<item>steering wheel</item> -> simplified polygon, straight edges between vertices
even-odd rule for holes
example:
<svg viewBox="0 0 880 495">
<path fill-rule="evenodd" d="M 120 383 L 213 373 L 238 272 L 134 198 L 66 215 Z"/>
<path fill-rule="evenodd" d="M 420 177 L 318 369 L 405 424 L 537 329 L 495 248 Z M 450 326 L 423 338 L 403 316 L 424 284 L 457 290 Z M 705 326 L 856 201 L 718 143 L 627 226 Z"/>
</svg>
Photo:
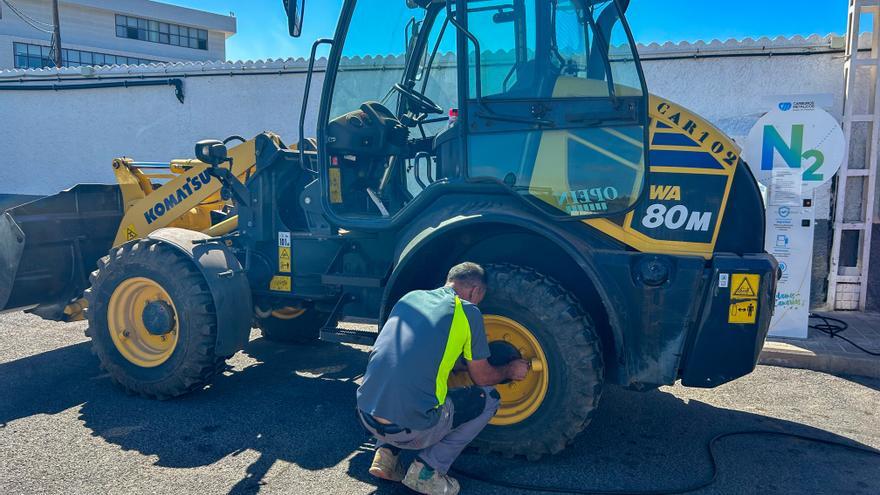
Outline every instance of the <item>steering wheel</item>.
<svg viewBox="0 0 880 495">
<path fill-rule="evenodd" d="M 405 87 L 400 84 L 394 84 L 393 89 L 405 97 L 415 108 L 411 109 L 420 113 L 443 115 L 445 110 L 428 97 L 411 89 Z"/>
</svg>

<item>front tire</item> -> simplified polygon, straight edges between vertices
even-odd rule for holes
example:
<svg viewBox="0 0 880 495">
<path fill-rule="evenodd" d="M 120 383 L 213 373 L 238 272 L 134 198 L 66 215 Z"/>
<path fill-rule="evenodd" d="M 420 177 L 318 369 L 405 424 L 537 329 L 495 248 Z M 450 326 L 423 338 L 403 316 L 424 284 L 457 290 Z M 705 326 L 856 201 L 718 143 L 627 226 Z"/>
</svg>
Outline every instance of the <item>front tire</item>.
<svg viewBox="0 0 880 495">
<path fill-rule="evenodd" d="M 193 261 L 171 246 L 155 240 L 143 239 L 113 249 L 110 255 L 99 260 L 99 267 L 91 276 L 92 287 L 86 291 L 88 326 L 86 335 L 91 337 L 93 350 L 114 383 L 135 394 L 154 399 L 170 399 L 204 387 L 224 365 L 225 357 L 214 354 L 218 327 L 213 297 L 203 275 Z"/>
<path fill-rule="evenodd" d="M 499 412 L 473 444 L 480 450 L 508 455 L 522 455 L 533 460 L 543 455 L 559 453 L 588 425 L 601 397 L 604 372 L 600 341 L 592 321 L 572 294 L 557 282 L 529 268 L 512 265 L 491 265 L 486 267 L 489 288 L 486 299 L 481 306 L 491 347 L 501 341 L 507 342 L 502 346 L 517 348 L 524 358 L 532 360 L 536 365 L 524 382 L 497 385 L 502 400 Z"/>
</svg>

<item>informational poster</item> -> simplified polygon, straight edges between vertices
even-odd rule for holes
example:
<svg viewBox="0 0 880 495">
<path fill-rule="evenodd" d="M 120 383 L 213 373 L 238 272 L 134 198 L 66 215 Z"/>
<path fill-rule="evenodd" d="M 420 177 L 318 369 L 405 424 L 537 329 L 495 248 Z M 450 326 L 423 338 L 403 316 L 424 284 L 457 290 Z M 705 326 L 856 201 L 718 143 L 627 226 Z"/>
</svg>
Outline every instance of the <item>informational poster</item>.
<svg viewBox="0 0 880 495">
<path fill-rule="evenodd" d="M 745 145 L 744 156 L 756 177 L 767 189 L 766 250 L 775 256 L 780 264 L 781 277 L 778 284 L 775 309 L 770 328 L 770 336 L 797 338 L 808 338 L 808 329 L 815 217 L 813 206 L 813 190 L 833 178 L 842 164 L 845 148 L 845 139 L 838 121 L 820 106 L 816 98 L 794 97 L 775 102 L 777 107 L 762 117 L 751 131 Z"/>
<path fill-rule="evenodd" d="M 799 338 L 807 338 L 808 326 L 814 232 L 814 216 L 813 209 L 809 207 L 795 207 L 783 205 L 769 205 L 768 210 L 767 221 L 766 250 L 775 256 L 779 263 L 781 274 L 778 284 L 775 313 L 771 321 L 770 332 L 772 336 Z"/>
</svg>

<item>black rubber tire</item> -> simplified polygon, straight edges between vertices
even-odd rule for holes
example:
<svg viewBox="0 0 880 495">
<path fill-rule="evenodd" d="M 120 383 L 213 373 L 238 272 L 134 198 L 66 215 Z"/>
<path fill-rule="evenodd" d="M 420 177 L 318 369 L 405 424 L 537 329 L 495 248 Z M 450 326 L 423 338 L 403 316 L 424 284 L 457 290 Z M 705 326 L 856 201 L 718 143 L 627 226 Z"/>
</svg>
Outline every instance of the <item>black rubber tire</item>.
<svg viewBox="0 0 880 495">
<path fill-rule="evenodd" d="M 603 364 L 600 340 L 591 319 L 571 293 L 553 280 L 531 269 L 512 265 L 487 265 L 486 269 L 489 286 L 486 298 L 480 305 L 483 314 L 501 315 L 512 319 L 528 328 L 540 343 L 545 354 L 550 375 L 547 394 L 541 406 L 529 417 L 517 424 L 504 426 L 488 425 L 472 445 L 483 452 L 494 452 L 509 456 L 521 455 L 535 461 L 543 455 L 560 453 L 580 433 L 587 427 L 600 400 L 603 382 Z"/>
<path fill-rule="evenodd" d="M 215 355 L 217 332 L 216 310 L 211 292 L 203 276 L 194 262 L 171 246 L 154 240 L 146 239 L 128 243 L 111 251 L 110 255 L 99 260 L 98 268 L 90 277 L 92 287 L 84 294 L 88 301 L 87 316 L 89 324 L 86 335 L 92 339 L 92 348 L 112 381 L 131 393 L 149 398 L 163 400 L 180 396 L 204 387 L 225 366 L 225 357 Z M 144 368 L 131 363 L 118 351 L 111 338 L 107 320 L 108 304 L 113 293 L 120 283 L 134 277 L 146 277 L 161 285 L 171 298 L 176 308 L 179 334 L 177 347 L 167 361 L 155 368 Z"/>
<path fill-rule="evenodd" d="M 257 318 L 257 325 L 260 329 L 265 340 L 286 344 L 308 344 L 316 342 L 319 338 L 321 329 L 330 315 L 311 309 L 300 316 L 292 319 L 281 319 L 272 317 L 266 318 Z"/>
</svg>

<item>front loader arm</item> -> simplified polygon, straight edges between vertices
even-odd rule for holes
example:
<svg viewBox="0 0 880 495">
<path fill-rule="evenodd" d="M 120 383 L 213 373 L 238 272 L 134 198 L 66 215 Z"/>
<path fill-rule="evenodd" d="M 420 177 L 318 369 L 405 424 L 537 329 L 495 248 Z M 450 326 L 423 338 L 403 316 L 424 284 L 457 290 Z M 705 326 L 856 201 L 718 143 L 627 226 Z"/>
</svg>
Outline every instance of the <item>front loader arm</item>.
<svg viewBox="0 0 880 495">
<path fill-rule="evenodd" d="M 210 166 L 197 160 L 180 160 L 171 162 L 168 172 L 159 174 L 149 173 L 127 158 L 114 160 L 114 170 L 123 195 L 126 211 L 115 238 L 114 247 L 135 239 L 144 238 L 156 230 L 167 227 L 175 227 L 207 233 L 212 227 L 211 211 L 219 209 L 227 202 L 221 198 L 222 183 L 209 171 Z M 233 159 L 232 174 L 244 180 L 255 165 L 255 139 L 251 139 L 229 150 L 229 156 Z M 154 185 L 151 179 L 171 179 L 161 186 Z"/>
</svg>

